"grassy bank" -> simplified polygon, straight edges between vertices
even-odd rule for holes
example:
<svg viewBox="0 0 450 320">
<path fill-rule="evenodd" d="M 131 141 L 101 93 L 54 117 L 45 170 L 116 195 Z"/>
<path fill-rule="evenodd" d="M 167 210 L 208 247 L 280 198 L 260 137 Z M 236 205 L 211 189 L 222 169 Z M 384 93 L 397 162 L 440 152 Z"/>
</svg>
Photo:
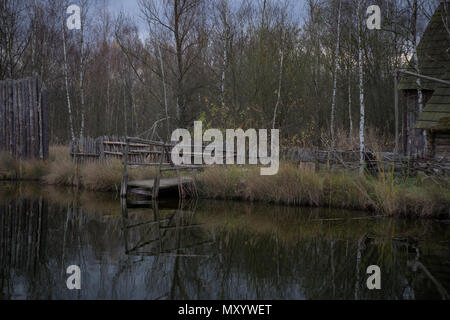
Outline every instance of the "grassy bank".
<svg viewBox="0 0 450 320">
<path fill-rule="evenodd" d="M 194 176 L 198 193 L 202 198 L 262 202 L 293 206 L 304 206 L 362 210 L 369 210 L 390 216 L 419 217 L 450 217 L 450 184 L 448 180 L 439 180 L 419 176 L 405 179 L 395 178 L 392 173 L 386 172 L 376 177 L 368 176 L 360 176 L 357 172 L 343 171 L 334 172 L 326 171 L 315 172 L 300 169 L 298 165 L 283 163 L 277 176 L 261 176 L 259 168 L 246 166 L 210 167 Z M 73 186 L 87 190 L 96 191 L 119 192 L 123 170 L 120 161 L 112 161 L 107 165 L 95 163 L 83 165 L 77 165 L 70 159 L 68 149 L 61 146 L 55 146 L 50 149 L 50 157 L 46 162 L 32 161 L 16 161 L 6 153 L 0 154 L 0 178 L 4 180 L 33 180 L 50 185 Z M 151 179 L 155 177 L 155 168 L 143 167 L 129 170 L 130 180 Z"/>
<path fill-rule="evenodd" d="M 450 187 L 448 181 L 437 181 L 423 177 L 419 177 L 404 179 L 397 179 L 390 173 L 382 173 L 379 177 L 361 176 L 356 172 L 341 171 L 337 172 L 325 172 L 305 171 L 292 164 L 283 164 L 277 176 L 261 176 L 258 168 L 220 167 L 210 168 L 199 174 L 196 178 L 199 194 L 207 198 L 253 201 L 295 206 L 306 206 L 377 211 L 381 214 L 391 216 L 416 217 L 450 217 Z"/>
<path fill-rule="evenodd" d="M 54 146 L 50 148 L 50 155 L 48 160 L 44 162 L 31 160 L 27 161 L 16 161 L 8 154 L 4 153 L 0 153 L 0 179 L 5 180 L 31 180 L 50 185 L 71 186 L 93 191 L 119 191 L 122 177 L 122 166 L 119 160 L 109 162 L 108 164 L 90 163 L 82 165 L 78 165 L 70 158 L 68 148 L 63 146 Z M 141 180 L 154 178 L 156 172 L 155 168 L 147 167 L 142 167 L 129 170 L 129 176 L 131 180 Z"/>
</svg>

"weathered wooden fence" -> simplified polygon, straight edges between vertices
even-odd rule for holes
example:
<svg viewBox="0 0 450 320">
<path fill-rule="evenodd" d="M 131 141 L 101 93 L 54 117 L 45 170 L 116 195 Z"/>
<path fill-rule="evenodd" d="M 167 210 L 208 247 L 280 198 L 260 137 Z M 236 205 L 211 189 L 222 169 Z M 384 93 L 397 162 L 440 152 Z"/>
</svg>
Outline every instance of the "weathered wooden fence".
<svg viewBox="0 0 450 320">
<path fill-rule="evenodd" d="M 15 158 L 26 159 L 46 159 L 48 156 L 49 143 L 48 132 L 48 113 L 47 94 L 44 84 L 43 86 L 37 78 L 28 78 L 19 80 L 10 80 L 0 81 L 0 149 L 11 153 Z"/>
<path fill-rule="evenodd" d="M 450 169 L 447 164 L 449 160 L 444 156 L 437 158 L 425 158 L 411 157 L 400 155 L 396 155 L 391 152 L 375 152 L 367 151 L 364 156 L 365 164 L 369 171 L 377 172 L 381 169 L 386 171 L 394 169 L 393 171 L 411 174 L 418 172 L 422 172 L 431 175 L 450 175 Z M 360 165 L 360 151 L 342 150 L 326 151 L 320 150 L 306 150 L 299 148 L 282 148 L 280 155 L 280 159 L 287 161 L 291 161 L 305 163 L 317 163 L 328 164 L 333 168 L 358 169 Z"/>
<path fill-rule="evenodd" d="M 47 202 L 40 198 L 35 200 L 25 199 L 17 199 L 13 201 L 0 203 L 0 236 L 0 283 L 11 276 L 11 269 L 19 270 L 25 274 L 29 271 L 33 271 L 41 262 L 46 253 L 47 241 L 47 232 L 45 232 L 47 224 Z"/>
<path fill-rule="evenodd" d="M 70 154 L 77 162 L 84 163 L 99 161 L 108 161 L 116 159 L 121 160 L 125 152 L 126 144 L 126 137 L 104 136 L 95 139 L 88 137 L 83 138 L 70 143 Z M 129 143 L 128 160 L 131 166 L 134 163 L 145 163 L 149 164 L 158 162 L 159 156 L 162 152 L 153 145 L 148 143 L 140 143 L 134 142 Z"/>
</svg>

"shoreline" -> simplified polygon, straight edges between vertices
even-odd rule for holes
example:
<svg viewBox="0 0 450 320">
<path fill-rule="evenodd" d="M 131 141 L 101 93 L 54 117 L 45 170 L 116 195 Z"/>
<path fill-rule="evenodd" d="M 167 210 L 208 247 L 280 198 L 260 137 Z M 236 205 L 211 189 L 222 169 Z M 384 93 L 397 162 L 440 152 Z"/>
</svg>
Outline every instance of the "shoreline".
<svg viewBox="0 0 450 320">
<path fill-rule="evenodd" d="M 450 219 L 450 181 L 446 178 L 438 180 L 423 176 L 409 177 L 397 177 L 391 172 L 380 172 L 377 176 L 363 175 L 347 170 L 331 171 L 325 170 L 317 171 L 301 169 L 297 164 L 282 162 L 277 176 L 260 176 L 259 166 L 239 166 L 209 167 L 193 175 L 197 196 L 202 199 L 228 200 L 279 205 L 294 207 L 304 207 L 366 211 L 389 217 Z M 0 155 L 0 182 L 35 182 L 45 185 L 73 187 L 88 191 L 112 192 L 119 194 L 122 176 L 122 166 L 120 160 L 112 161 L 107 164 L 96 163 L 76 164 L 69 157 L 66 147 L 51 147 L 50 157 L 46 162 L 32 161 L 15 161 L 4 154 Z M 142 167 L 129 170 L 130 180 L 140 180 L 153 179 L 156 174 L 156 168 Z"/>
</svg>

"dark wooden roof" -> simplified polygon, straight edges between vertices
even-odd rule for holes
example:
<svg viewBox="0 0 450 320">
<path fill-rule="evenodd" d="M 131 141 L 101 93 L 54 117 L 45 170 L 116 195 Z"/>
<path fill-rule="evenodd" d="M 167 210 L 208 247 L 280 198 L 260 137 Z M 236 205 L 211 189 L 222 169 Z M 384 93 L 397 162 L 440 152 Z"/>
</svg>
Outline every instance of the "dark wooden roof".
<svg viewBox="0 0 450 320">
<path fill-rule="evenodd" d="M 450 5 L 446 11 L 442 3 L 435 12 L 428 25 L 418 46 L 419 68 L 421 74 L 439 79 L 450 81 L 450 36 L 446 29 L 443 21 L 446 17 L 450 24 Z M 442 129 L 446 130 L 450 129 L 450 87 L 437 82 L 421 79 L 422 89 L 434 90 L 432 97 L 427 103 L 422 113 L 419 117 L 415 127 L 423 129 Z M 399 90 L 417 90 L 416 77 L 403 76 L 399 84 Z M 410 66 L 409 71 L 416 71 Z"/>
<path fill-rule="evenodd" d="M 429 23 L 418 46 L 418 56 L 420 73 L 424 75 L 440 79 L 443 79 L 446 73 L 450 71 L 450 37 L 444 25 L 443 20 L 447 14 L 449 25 L 450 23 L 450 5 L 447 10 L 444 10 L 444 4 L 441 4 L 436 10 Z M 399 90 L 417 90 L 416 78 L 408 76 L 402 76 L 399 85 Z M 421 83 L 422 89 L 435 90 L 439 85 L 435 82 L 424 80 L 422 78 Z M 415 71 L 411 63 L 408 69 L 409 71 L 416 72 Z"/>
</svg>

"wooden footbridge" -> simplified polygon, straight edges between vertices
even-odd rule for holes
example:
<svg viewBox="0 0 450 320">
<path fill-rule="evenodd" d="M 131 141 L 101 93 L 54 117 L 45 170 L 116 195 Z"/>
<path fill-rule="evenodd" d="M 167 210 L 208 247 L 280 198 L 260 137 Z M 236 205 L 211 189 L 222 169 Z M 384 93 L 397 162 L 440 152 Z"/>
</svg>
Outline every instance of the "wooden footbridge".
<svg viewBox="0 0 450 320">
<path fill-rule="evenodd" d="M 125 198 L 131 193 L 146 196 L 157 200 L 161 191 L 167 191 L 173 194 L 178 190 L 178 195 L 181 199 L 186 196 L 186 191 L 192 190 L 194 179 L 191 177 L 180 176 L 183 171 L 195 171 L 204 167 L 199 165 L 185 166 L 176 166 L 172 161 L 170 155 L 175 144 L 171 144 L 138 138 L 127 137 L 124 145 L 125 147 L 122 155 L 123 165 L 123 169 L 121 189 L 121 197 Z M 128 168 L 131 167 L 135 168 L 141 166 L 151 166 L 157 168 L 156 178 L 151 180 L 129 181 Z M 176 177 L 163 178 L 163 174 L 168 172 L 176 172 Z M 146 157 L 141 157 L 136 160 L 135 154 L 144 155 Z M 129 161 L 131 155 L 133 161 Z"/>
</svg>

